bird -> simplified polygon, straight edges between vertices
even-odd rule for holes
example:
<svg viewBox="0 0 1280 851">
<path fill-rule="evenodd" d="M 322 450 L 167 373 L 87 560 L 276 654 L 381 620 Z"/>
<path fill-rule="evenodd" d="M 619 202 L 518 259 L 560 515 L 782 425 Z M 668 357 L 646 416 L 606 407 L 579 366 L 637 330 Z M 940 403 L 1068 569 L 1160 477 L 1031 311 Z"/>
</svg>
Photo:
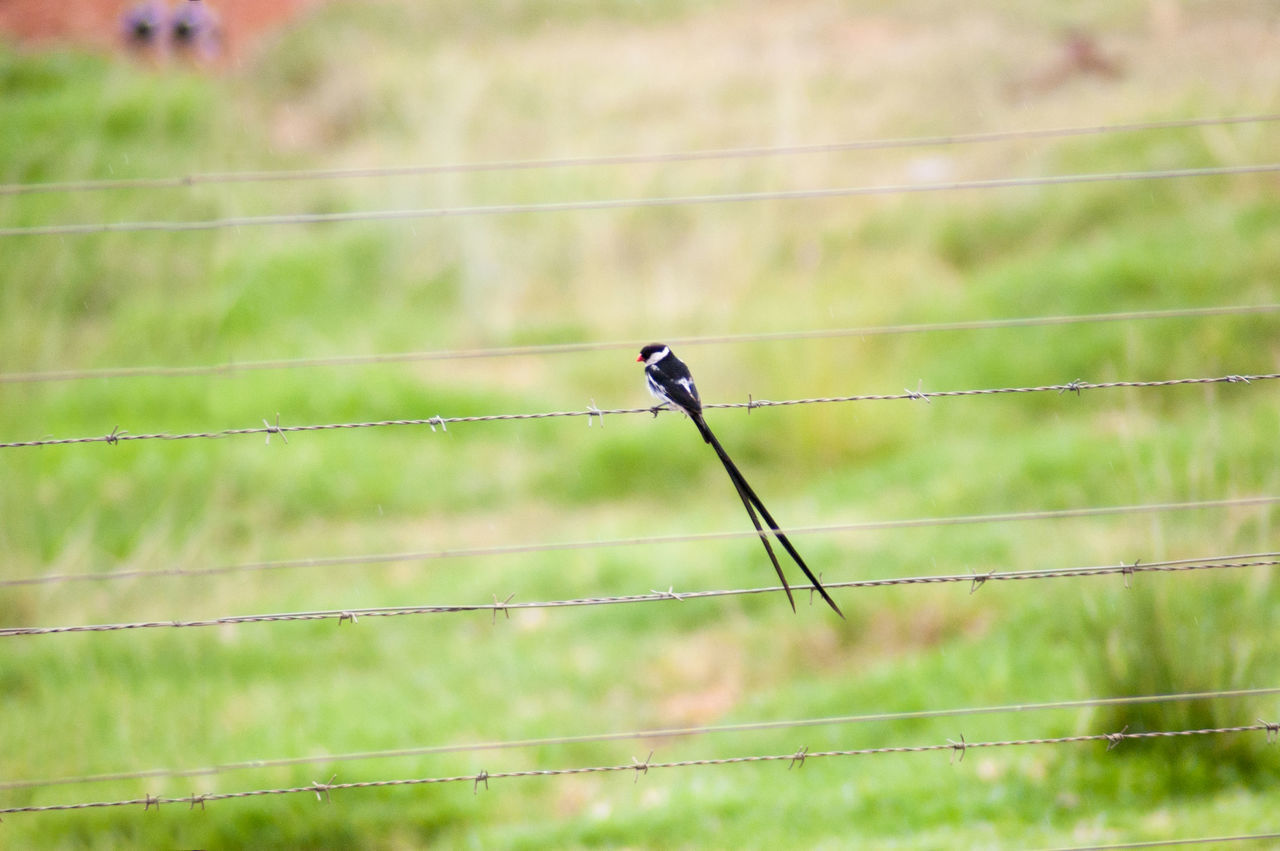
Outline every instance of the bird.
<svg viewBox="0 0 1280 851">
<path fill-rule="evenodd" d="M 796 609 L 794 598 L 781 566 L 758 517 L 763 518 L 781 545 L 794 560 L 827 604 L 843 619 L 844 614 L 803 560 L 709 427 L 703 417 L 701 400 L 690 370 L 664 343 L 653 343 L 640 349 L 637 363 L 643 363 L 647 389 L 660 404 L 652 409 L 655 416 L 665 407 L 680 411 L 693 421 L 704 441 L 713 448 L 735 487 L 780 580 L 792 608 Z"/>
</svg>

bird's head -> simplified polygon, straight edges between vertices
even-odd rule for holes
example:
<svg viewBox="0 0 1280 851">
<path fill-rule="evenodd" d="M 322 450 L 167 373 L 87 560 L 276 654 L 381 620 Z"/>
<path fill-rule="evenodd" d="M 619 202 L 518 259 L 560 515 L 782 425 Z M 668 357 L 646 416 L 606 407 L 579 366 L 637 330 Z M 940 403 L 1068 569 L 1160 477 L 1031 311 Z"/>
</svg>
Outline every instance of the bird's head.
<svg viewBox="0 0 1280 851">
<path fill-rule="evenodd" d="M 642 362 L 647 366 L 656 363 L 670 354 L 670 350 L 668 346 L 664 344 L 656 343 L 645 346 L 641 349 L 636 362 Z"/>
</svg>

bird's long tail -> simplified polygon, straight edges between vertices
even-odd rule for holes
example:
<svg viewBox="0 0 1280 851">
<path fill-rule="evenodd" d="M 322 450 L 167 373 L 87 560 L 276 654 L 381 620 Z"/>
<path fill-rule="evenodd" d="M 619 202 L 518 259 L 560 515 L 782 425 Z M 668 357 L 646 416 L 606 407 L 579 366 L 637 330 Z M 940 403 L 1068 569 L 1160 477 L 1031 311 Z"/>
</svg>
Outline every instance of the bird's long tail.
<svg viewBox="0 0 1280 851">
<path fill-rule="evenodd" d="M 793 609 L 795 609 L 794 599 L 779 563 L 756 516 L 757 509 L 788 554 L 793 558 L 813 586 L 832 609 L 843 619 L 843 613 L 793 546 L 717 439 L 700 414 L 692 418 L 704 440 L 712 446 L 734 484 L 776 570 Z"/>
<path fill-rule="evenodd" d="M 752 503 L 750 493 L 747 489 L 745 483 L 737 473 L 736 468 L 728 470 L 729 476 L 735 487 L 766 551 L 775 569 L 792 609 L 796 611 L 794 597 L 768 537 L 757 516 L 756 510 Z M 718 445 L 712 436 L 713 445 Z"/>
</svg>

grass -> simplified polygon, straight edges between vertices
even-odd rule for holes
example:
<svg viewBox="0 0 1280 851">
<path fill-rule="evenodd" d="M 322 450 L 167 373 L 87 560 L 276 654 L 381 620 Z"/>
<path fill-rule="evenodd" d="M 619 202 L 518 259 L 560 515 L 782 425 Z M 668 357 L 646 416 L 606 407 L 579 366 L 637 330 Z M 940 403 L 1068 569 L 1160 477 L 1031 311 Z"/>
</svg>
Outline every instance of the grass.
<svg viewBox="0 0 1280 851">
<path fill-rule="evenodd" d="M 0 362 L 5 372 L 169 365 L 1272 302 L 1280 244 L 1274 179 L 1263 176 L 858 199 L 164 234 L 6 239 L 0 283 Z M 0 182 L 31 182 L 234 170 L 467 161 L 822 141 L 1274 111 L 1279 77 L 1254 42 L 1270 12 L 1263 4 L 1189 5 L 1171 36 L 1138 4 L 1093 4 L 1076 12 L 1126 64 L 1120 80 L 1076 79 L 1031 96 L 1020 83 L 1056 59 L 1061 9 L 1044 19 L 997 5 L 980 15 L 921 0 L 858 17 L 827 3 L 593 5 L 549 1 L 536 6 L 452 4 L 437 13 L 399 2 L 327 6 L 226 75 L 205 76 L 71 52 L 0 52 Z M 0 779 L 31 779 L 564 735 L 1276 684 L 1269 620 L 1278 598 L 1267 569 L 1112 578 L 840 592 L 848 622 L 768 596 L 489 615 L 457 615 L 6 639 L 0 662 Z M 978 751 L 947 767 L 947 753 L 893 755 L 600 775 L 416 787 L 219 801 L 193 812 L 177 807 L 12 815 L 0 827 L 14 847 L 498 845 L 1024 847 L 1269 831 L 1274 761 L 1262 735 Z M 602 429 L 571 420 L 309 433 L 265 446 L 256 438 L 5 450 L 0 460 L 0 577 L 211 567 L 275 560 L 743 530 L 733 493 L 687 422 L 611 417 Z M 1276 412 L 1261 384 L 714 412 L 714 426 L 780 520 L 793 526 L 1276 494 Z M 1016 144 L 641 166 L 0 197 L 6 225 L 671 195 L 904 181 L 923 164 L 961 178 L 1265 162 L 1270 124 Z M 252 426 L 279 413 L 284 424 L 640 405 L 645 396 L 626 351 L 0 385 L 0 439 Z M 756 543 L 745 539 L 288 568 L 199 577 L 9 586 L 0 595 L 0 625 L 51 625 L 423 603 L 545 599 L 766 584 L 772 577 Z M 1280 348 L 1274 316 L 1260 315 L 706 346 L 683 350 L 708 401 L 968 388 L 1275 371 Z M 371 780 L 609 764 L 810 751 L 1244 724 L 1276 716 L 1270 699 L 852 724 L 346 761 L 0 791 L 0 807 Z M 1142 561 L 1274 549 L 1275 508 L 1261 507 L 797 535 L 799 548 L 829 580 Z"/>
</svg>

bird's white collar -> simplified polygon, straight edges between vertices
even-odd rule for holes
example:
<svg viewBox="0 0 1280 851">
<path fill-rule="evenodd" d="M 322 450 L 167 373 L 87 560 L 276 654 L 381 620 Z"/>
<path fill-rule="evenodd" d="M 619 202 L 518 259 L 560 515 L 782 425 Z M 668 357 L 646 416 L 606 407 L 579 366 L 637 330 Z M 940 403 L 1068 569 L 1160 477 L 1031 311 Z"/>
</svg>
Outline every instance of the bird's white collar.
<svg viewBox="0 0 1280 851">
<path fill-rule="evenodd" d="M 671 353 L 669 347 L 665 346 L 664 347 L 650 355 L 645 361 L 645 365 L 649 366 L 654 364 L 668 356 Z"/>
</svg>

